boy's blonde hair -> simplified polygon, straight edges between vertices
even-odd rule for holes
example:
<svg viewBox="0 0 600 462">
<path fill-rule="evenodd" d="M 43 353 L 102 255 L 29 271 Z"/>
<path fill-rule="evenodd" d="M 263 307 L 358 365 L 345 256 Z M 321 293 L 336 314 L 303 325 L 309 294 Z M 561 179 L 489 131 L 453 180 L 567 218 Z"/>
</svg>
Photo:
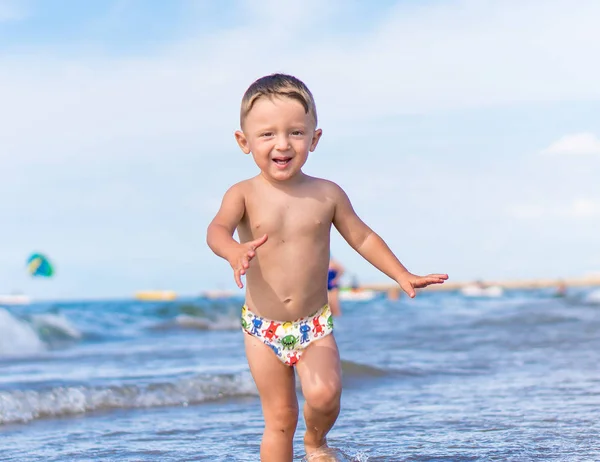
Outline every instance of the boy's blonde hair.
<svg viewBox="0 0 600 462">
<path fill-rule="evenodd" d="M 244 121 L 253 106 L 258 99 L 265 96 L 269 98 L 277 96 L 291 98 L 301 103 L 305 110 L 306 114 L 310 114 L 314 119 L 316 127 L 317 119 L 316 107 L 313 96 L 305 84 L 294 76 L 276 73 L 261 78 L 255 81 L 246 91 L 243 97 L 241 105 L 240 122 L 241 126 L 243 126 Z"/>
</svg>

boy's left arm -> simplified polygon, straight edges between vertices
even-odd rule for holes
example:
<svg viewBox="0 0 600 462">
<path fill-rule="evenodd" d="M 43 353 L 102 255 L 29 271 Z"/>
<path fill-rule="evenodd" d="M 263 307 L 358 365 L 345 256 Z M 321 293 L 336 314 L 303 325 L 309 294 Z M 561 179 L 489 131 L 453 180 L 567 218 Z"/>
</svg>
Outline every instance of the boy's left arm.
<svg viewBox="0 0 600 462">
<path fill-rule="evenodd" d="M 411 273 L 406 269 L 382 239 L 357 216 L 345 192 L 341 188 L 336 187 L 336 200 L 333 224 L 350 246 L 374 266 L 397 282 L 409 297 L 413 298 L 416 294 L 414 289 L 425 287 L 432 284 L 439 284 L 448 279 L 448 274 L 432 274 L 425 276 L 418 276 Z"/>
</svg>

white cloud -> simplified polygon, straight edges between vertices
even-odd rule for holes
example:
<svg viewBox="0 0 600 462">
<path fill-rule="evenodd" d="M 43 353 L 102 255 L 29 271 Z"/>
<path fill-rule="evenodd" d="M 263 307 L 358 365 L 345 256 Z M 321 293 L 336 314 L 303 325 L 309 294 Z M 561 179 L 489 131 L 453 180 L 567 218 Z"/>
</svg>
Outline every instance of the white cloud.
<svg viewBox="0 0 600 462">
<path fill-rule="evenodd" d="M 311 21 L 322 21 L 318 14 L 306 17 L 306 28 L 264 28 L 264 19 L 254 21 L 262 12 L 248 9 L 247 23 L 200 38 L 192 37 L 163 49 L 160 55 L 144 59 L 95 57 L 92 50 L 82 50 L 82 55 L 67 59 L 55 50 L 32 50 L 21 56 L 0 57 L 0 124 L 14 141 L 31 153 L 50 152 L 53 145 L 60 145 L 58 156 L 65 145 L 77 146 L 80 154 L 103 139 L 140 136 L 194 138 L 202 131 L 221 135 L 235 127 L 240 96 L 253 78 L 276 70 L 297 73 L 314 91 L 322 118 L 329 128 L 376 117 L 470 107 L 506 105 L 525 102 L 600 99 L 600 61 L 588 57 L 600 55 L 600 31 L 594 18 L 600 17 L 600 3 L 594 0 L 581 0 L 575 9 L 569 0 L 507 0 L 502 2 L 458 0 L 412 7 L 401 1 L 373 30 L 337 38 L 332 32 L 333 22 L 307 34 Z M 36 139 L 27 136 L 35 129 Z"/>
<path fill-rule="evenodd" d="M 594 133 L 578 133 L 564 136 L 543 150 L 541 154 L 560 155 L 600 155 L 600 140 Z"/>
<path fill-rule="evenodd" d="M 286 27 L 288 19 L 272 16 L 276 9 L 256 10 L 250 0 L 241 0 L 247 11 L 245 23 L 163 46 L 153 57 L 110 57 L 81 46 L 80 54 L 42 47 L 0 57 L 0 171 L 0 207 L 9 226 L 0 227 L 0 257 L 24 253 L 33 245 L 62 252 L 62 258 L 71 262 L 105 255 L 107 260 L 149 252 L 168 253 L 176 263 L 200 254 L 216 262 L 203 245 L 204 229 L 226 186 L 255 172 L 251 159 L 240 154 L 231 134 L 237 126 L 240 97 L 254 78 L 277 70 L 294 73 L 307 82 L 315 95 L 326 137 L 315 156 L 328 152 L 326 144 L 364 131 L 364 150 L 350 149 L 328 167 L 379 229 L 403 246 L 408 232 L 415 243 L 437 240 L 438 228 L 452 228 L 445 241 L 476 241 L 480 234 L 492 241 L 504 203 L 531 203 L 512 208 L 509 213 L 520 218 L 598 217 L 598 201 L 583 199 L 561 206 L 558 215 L 552 204 L 563 204 L 560 198 L 542 200 L 555 192 L 556 184 L 572 186 L 573 197 L 593 197 L 590 171 L 578 175 L 555 172 L 544 177 L 536 165 L 518 179 L 520 165 L 512 164 L 503 172 L 486 155 L 453 168 L 454 158 L 438 165 L 408 162 L 404 153 L 395 152 L 401 139 L 392 126 L 375 134 L 365 127 L 389 116 L 543 102 L 600 100 L 600 62 L 589 57 L 600 55 L 600 4 L 595 0 L 581 0 L 574 9 L 570 0 L 447 1 L 418 4 L 399 2 L 374 28 L 336 36 L 335 11 L 327 11 L 326 20 L 303 5 L 301 26 Z M 211 273 L 188 276 L 190 287 L 211 287 L 217 276 Z M 107 293 L 119 282 L 107 271 L 101 279 Z M 429 254 L 432 261 L 447 255 L 454 243 Z M 427 250 L 415 244 L 412 259 L 419 262 Z M 327 8 L 345 8 L 344 2 L 327 2 Z M 173 271 L 172 281 L 185 277 Z"/>
<path fill-rule="evenodd" d="M 594 200 L 584 198 L 580 198 L 572 202 L 565 212 L 564 216 L 571 218 L 587 218 L 600 216 L 600 201 L 598 200 L 594 201 Z"/>
<path fill-rule="evenodd" d="M 402 1 L 374 29 L 351 36 L 336 37 L 325 25 L 306 35 L 310 21 L 323 21 L 307 15 L 305 28 L 265 28 L 264 18 L 255 22 L 252 14 L 260 15 L 262 10 L 252 11 L 245 0 L 248 22 L 235 28 L 225 28 L 207 37 L 191 37 L 163 48 L 159 55 L 143 58 L 115 58 L 94 56 L 93 50 L 82 50 L 82 55 L 68 58 L 60 54 L 60 50 L 34 49 L 17 56 L 0 56 L 0 125 L 3 131 L 2 165 L 56 162 L 95 157 L 99 151 L 105 159 L 152 155 L 150 144 L 173 142 L 180 146 L 194 146 L 202 157 L 198 139 L 207 152 L 229 148 L 236 123 L 240 96 L 253 78 L 274 71 L 288 71 L 305 79 L 316 95 L 322 123 L 326 124 L 329 135 L 346 130 L 365 120 L 401 114 L 538 101 L 600 99 L 600 61 L 587 58 L 600 54 L 600 30 L 592 18 L 600 17 L 600 2 L 583 0 L 574 9 L 568 0 L 536 1 L 475 2 L 466 0 L 408 8 Z M 332 7 L 344 8 L 342 3 L 335 2 Z M 331 10 L 326 17 L 336 18 Z"/>
</svg>

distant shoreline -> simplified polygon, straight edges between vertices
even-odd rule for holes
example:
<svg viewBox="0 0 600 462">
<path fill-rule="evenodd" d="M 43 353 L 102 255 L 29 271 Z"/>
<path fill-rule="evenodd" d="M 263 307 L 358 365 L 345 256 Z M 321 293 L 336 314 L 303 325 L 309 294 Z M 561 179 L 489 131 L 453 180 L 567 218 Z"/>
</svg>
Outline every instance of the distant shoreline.
<svg viewBox="0 0 600 462">
<path fill-rule="evenodd" d="M 21 305 L 44 302 L 77 302 L 86 301 L 93 302 L 123 300 L 133 300 L 158 302 L 190 300 L 199 297 L 203 297 L 216 299 L 234 297 L 243 297 L 243 292 L 231 290 L 202 290 L 195 294 L 186 294 L 168 290 L 149 290 L 136 292 L 128 296 L 68 297 L 56 297 L 43 298 L 31 297 L 21 294 L 0 294 L 0 306 Z M 430 286 L 425 289 L 419 289 L 426 291 L 451 291 L 460 290 L 466 287 L 478 286 L 487 287 L 498 287 L 506 290 L 515 289 L 527 289 L 582 287 L 595 287 L 600 286 L 600 275 L 572 278 L 546 278 L 507 280 L 484 280 L 448 281 L 443 284 Z M 349 287 L 340 287 L 344 291 L 367 292 L 382 292 L 393 298 L 400 295 L 400 290 L 397 284 L 389 283 L 360 284 L 356 289 Z"/>
<path fill-rule="evenodd" d="M 575 278 L 558 278 L 536 279 L 504 280 L 480 280 L 460 281 L 456 282 L 450 281 L 438 285 L 434 285 L 422 290 L 445 291 L 459 290 L 463 288 L 477 284 L 482 284 L 487 287 L 496 286 L 506 289 L 526 289 L 549 288 L 561 286 L 572 287 L 600 286 L 600 276 L 595 276 Z M 385 292 L 397 289 L 398 285 L 390 283 L 385 284 L 366 284 L 360 285 L 360 290 L 369 290 Z"/>
</svg>

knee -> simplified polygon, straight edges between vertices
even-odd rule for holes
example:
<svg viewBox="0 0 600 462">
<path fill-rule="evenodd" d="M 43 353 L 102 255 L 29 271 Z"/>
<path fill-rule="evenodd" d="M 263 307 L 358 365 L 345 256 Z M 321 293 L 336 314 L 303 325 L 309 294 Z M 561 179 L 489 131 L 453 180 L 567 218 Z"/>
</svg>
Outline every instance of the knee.
<svg viewBox="0 0 600 462">
<path fill-rule="evenodd" d="M 307 404 L 314 410 L 324 413 L 329 413 L 339 411 L 341 394 L 342 391 L 341 382 L 335 381 L 330 381 L 332 382 L 315 384 L 302 391 Z"/>
<path fill-rule="evenodd" d="M 267 413 L 265 413 L 265 425 L 269 430 L 292 434 L 295 432 L 298 420 L 298 406 L 288 406 L 280 406 L 274 407 Z"/>
</svg>

